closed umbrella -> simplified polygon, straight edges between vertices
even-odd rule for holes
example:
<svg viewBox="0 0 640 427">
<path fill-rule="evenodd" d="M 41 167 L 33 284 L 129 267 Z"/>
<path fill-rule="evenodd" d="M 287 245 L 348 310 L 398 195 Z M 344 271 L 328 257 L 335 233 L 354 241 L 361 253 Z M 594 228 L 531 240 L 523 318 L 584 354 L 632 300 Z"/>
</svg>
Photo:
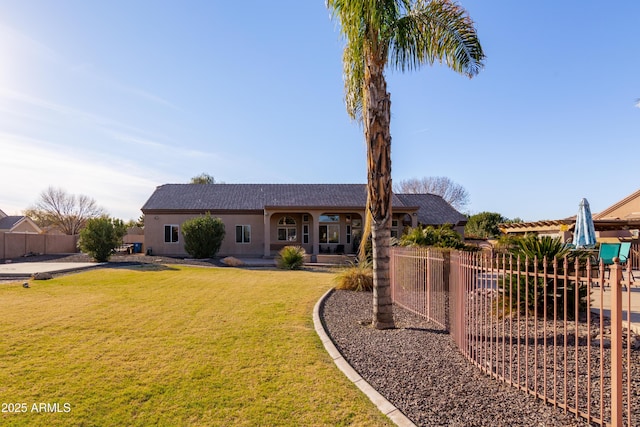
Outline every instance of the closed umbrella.
<svg viewBox="0 0 640 427">
<path fill-rule="evenodd" d="M 584 197 L 580 203 L 575 225 L 573 243 L 576 248 L 584 248 L 593 247 L 596 243 L 595 229 L 588 201 Z"/>
</svg>

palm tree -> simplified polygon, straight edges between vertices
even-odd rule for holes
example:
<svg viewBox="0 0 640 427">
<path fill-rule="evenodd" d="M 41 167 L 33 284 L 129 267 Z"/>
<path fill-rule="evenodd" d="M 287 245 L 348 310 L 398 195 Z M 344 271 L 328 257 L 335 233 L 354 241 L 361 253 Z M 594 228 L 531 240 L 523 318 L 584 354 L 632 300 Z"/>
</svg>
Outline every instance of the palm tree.
<svg viewBox="0 0 640 427">
<path fill-rule="evenodd" d="M 464 9 L 450 0 L 327 0 L 327 6 L 334 18 L 339 20 L 341 33 L 346 42 L 343 59 L 347 111 L 352 118 L 363 123 L 367 155 L 368 178 L 367 191 L 373 248 L 374 283 L 373 308 L 373 326 L 380 329 L 394 328 L 389 275 L 389 252 L 392 190 L 391 173 L 390 96 L 386 87 L 385 70 L 388 64 L 401 71 L 416 69 L 425 64 L 430 65 L 437 61 L 444 62 L 453 70 L 471 77 L 477 74 L 483 66 L 484 55 L 473 24 Z"/>
</svg>

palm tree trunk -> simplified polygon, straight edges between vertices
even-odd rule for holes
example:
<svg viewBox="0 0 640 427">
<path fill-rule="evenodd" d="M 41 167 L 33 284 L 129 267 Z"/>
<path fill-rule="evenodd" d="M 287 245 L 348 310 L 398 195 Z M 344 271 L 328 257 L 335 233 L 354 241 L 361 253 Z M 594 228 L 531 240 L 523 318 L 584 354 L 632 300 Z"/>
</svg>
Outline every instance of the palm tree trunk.
<svg viewBox="0 0 640 427">
<path fill-rule="evenodd" d="M 366 89 L 364 109 L 365 138 L 367 146 L 368 180 L 367 188 L 372 222 L 373 270 L 373 326 L 378 329 L 394 328 L 389 269 L 390 263 L 389 253 L 390 239 L 392 187 L 391 174 L 390 96 L 386 89 L 386 81 L 383 73 L 384 64 L 381 60 L 379 64 L 374 60 L 367 60 L 365 75 Z"/>
</svg>

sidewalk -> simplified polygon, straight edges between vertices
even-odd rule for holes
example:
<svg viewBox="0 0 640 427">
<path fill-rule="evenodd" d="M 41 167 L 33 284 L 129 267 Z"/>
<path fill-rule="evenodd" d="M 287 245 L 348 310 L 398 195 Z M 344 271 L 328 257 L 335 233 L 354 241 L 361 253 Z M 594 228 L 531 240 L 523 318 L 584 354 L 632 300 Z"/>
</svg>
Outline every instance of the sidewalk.
<svg viewBox="0 0 640 427">
<path fill-rule="evenodd" d="M 628 322 L 627 315 L 630 310 L 631 330 L 640 335 L 640 288 L 636 286 L 627 289 L 622 289 L 622 295 L 623 327 L 628 327 Z M 602 293 L 602 310 L 605 317 L 611 318 L 611 297 L 612 293 L 610 288 L 606 287 Z M 600 288 L 593 288 L 593 291 L 591 295 L 591 312 L 600 313 Z"/>
</svg>

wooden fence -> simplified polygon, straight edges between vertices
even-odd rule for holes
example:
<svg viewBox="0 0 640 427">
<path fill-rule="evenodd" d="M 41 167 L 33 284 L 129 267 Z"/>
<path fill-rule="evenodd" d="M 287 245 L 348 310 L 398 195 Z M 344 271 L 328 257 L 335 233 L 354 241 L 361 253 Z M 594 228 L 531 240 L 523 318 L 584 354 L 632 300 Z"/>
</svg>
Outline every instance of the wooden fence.
<svg viewBox="0 0 640 427">
<path fill-rule="evenodd" d="M 25 233 L 12 233 L 0 232 L 0 259 L 6 259 L 17 258 L 32 254 L 49 254 L 72 253 L 78 252 L 77 245 L 78 236 L 66 235 L 43 234 Z"/>
</svg>

